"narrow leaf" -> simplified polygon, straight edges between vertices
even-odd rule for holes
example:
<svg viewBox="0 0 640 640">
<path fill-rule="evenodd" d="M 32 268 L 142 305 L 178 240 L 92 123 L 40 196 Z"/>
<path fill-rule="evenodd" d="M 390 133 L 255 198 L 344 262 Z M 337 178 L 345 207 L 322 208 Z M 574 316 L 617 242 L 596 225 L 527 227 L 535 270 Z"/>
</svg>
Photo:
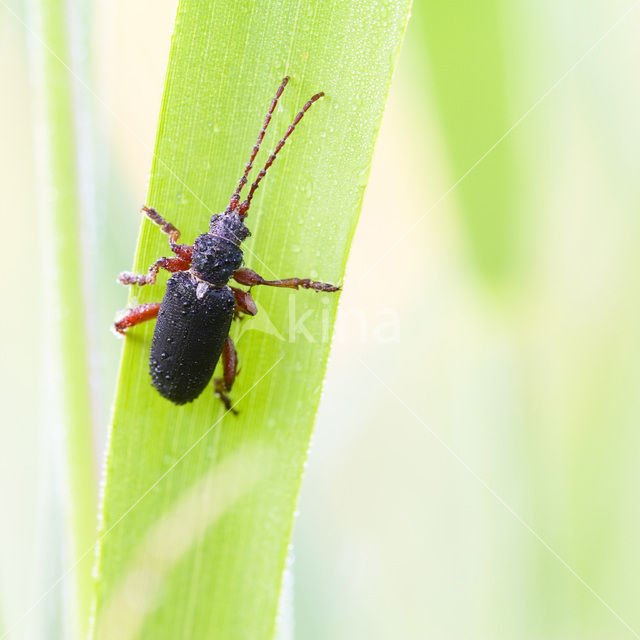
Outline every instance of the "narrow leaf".
<svg viewBox="0 0 640 640">
<path fill-rule="evenodd" d="M 227 414 L 209 388 L 193 404 L 177 407 L 160 397 L 149 384 L 148 358 L 153 322 L 131 329 L 126 337 L 110 439 L 95 609 L 94 638 L 272 638 L 297 499 L 327 360 L 339 294 L 259 288 L 254 289 L 259 314 L 232 327 L 242 370 L 232 394 L 240 415 Z M 267 278 L 301 276 L 341 284 L 367 177 L 372 151 L 394 65 L 408 17 L 410 0 L 277 2 L 244 0 L 233 3 L 210 1 L 180 3 L 172 45 L 147 202 L 182 230 L 184 242 L 207 230 L 210 215 L 224 210 L 244 167 L 274 93 L 284 74 L 291 76 L 255 164 L 260 167 L 305 101 L 318 90 L 326 93 L 304 117 L 258 190 L 247 223 L 254 235 L 244 244 L 246 264 Z M 169 255 L 166 237 L 144 220 L 134 267 L 142 272 L 160 255 Z M 133 290 L 131 302 L 160 301 L 166 276 L 156 286 Z M 135 620 L 124 635 L 117 620 Z M 183 527 L 165 526 L 182 512 Z M 218 505 L 209 494 L 223 496 Z"/>
<path fill-rule="evenodd" d="M 72 637 L 85 637 L 91 598 L 91 557 L 85 553 L 96 543 L 96 490 L 89 377 L 89 362 L 85 321 L 86 303 L 82 255 L 82 210 L 79 185 L 80 161 L 76 143 L 77 111 L 74 101 L 74 78 L 65 62 L 71 59 L 68 7 L 60 0 L 39 0 L 33 4 L 36 31 L 30 37 L 36 81 L 36 113 L 38 129 L 37 149 L 40 228 L 46 315 L 43 320 L 46 350 L 43 367 L 47 375 L 45 404 L 46 430 L 59 430 L 64 443 L 65 468 L 64 489 L 64 513 L 69 516 L 65 532 L 69 539 L 69 548 L 62 552 L 65 564 L 72 565 L 64 581 L 67 592 L 76 595 L 66 601 L 76 603 L 66 634 Z M 72 563 L 73 558 L 82 558 L 76 563 Z"/>
<path fill-rule="evenodd" d="M 522 113 L 510 114 L 509 64 L 513 65 L 517 53 L 510 49 L 507 38 L 506 17 L 513 6 L 506 0 L 452 0 L 445 2 L 430 0 L 416 5 L 415 26 L 421 32 L 419 59 L 429 59 L 433 97 L 440 115 L 440 124 L 450 158 L 451 184 L 457 184 L 451 198 L 457 199 L 470 253 L 476 267 L 487 284 L 497 290 L 513 282 L 513 277 L 521 265 L 522 249 L 519 242 L 524 221 L 517 203 L 518 185 L 522 178 L 512 139 L 504 136 Z"/>
</svg>

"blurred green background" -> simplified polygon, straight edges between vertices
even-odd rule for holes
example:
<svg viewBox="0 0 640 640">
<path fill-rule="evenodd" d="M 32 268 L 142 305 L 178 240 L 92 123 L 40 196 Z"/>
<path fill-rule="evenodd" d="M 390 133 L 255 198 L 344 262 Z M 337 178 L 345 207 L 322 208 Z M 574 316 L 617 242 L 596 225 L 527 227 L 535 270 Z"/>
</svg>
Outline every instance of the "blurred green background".
<svg viewBox="0 0 640 640">
<path fill-rule="evenodd" d="M 638 41 L 640 3 L 628 1 L 416 0 L 381 132 L 345 282 L 334 345 L 302 495 L 293 548 L 292 578 L 297 639 L 477 638 L 620 639 L 639 637 L 640 521 L 640 287 L 638 281 L 640 227 Z M 3 0 L 0 10 L 0 192 L 3 227 L 3 364 L 0 374 L 5 417 L 0 442 L 0 629 L 13 627 L 65 567 L 61 540 L 66 501 L 61 434 L 54 417 L 56 371 L 47 362 L 47 270 L 35 189 L 38 105 L 28 62 L 38 44 L 18 18 L 27 19 L 28 5 Z M 86 118 L 81 137 L 87 172 L 83 253 L 94 304 L 88 316 L 94 401 L 96 472 L 99 476 L 121 343 L 108 330 L 115 310 L 125 305 L 126 294 L 114 277 L 131 263 L 151 153 L 176 2 L 168 0 L 97 1 L 88 6 L 78 0 L 76 16 L 89 57 L 78 51 L 69 64 L 94 93 L 76 85 Z M 11 638 L 47 638 L 65 593 L 60 584 L 22 621 Z"/>
</svg>

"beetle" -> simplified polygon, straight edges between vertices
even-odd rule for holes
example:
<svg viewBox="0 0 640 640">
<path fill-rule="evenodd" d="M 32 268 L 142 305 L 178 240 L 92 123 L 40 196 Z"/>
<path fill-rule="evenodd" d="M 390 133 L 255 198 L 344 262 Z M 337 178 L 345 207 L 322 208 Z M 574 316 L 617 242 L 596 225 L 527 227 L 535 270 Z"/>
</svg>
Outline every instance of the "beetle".
<svg viewBox="0 0 640 640">
<path fill-rule="evenodd" d="M 324 292 L 336 292 L 340 287 L 306 278 L 267 280 L 254 271 L 243 266 L 241 243 L 249 237 L 250 233 L 244 222 L 256 190 L 292 132 L 308 110 L 324 93 L 317 93 L 308 100 L 278 143 L 254 181 L 245 200 L 240 197 L 279 99 L 289 80 L 288 76 L 283 79 L 274 96 L 244 172 L 225 210 L 210 217 L 209 231 L 197 237 L 193 245 L 179 244 L 180 231 L 152 207 L 144 206 L 141 211 L 168 236 L 173 257 L 162 257 L 152 264 L 144 275 L 124 271 L 117 277 L 120 284 L 141 286 L 155 283 L 161 268 L 171 273 L 162 302 L 142 304 L 129 309 L 115 322 L 114 329 L 121 334 L 137 324 L 157 318 L 150 351 L 149 363 L 152 386 L 165 398 L 178 405 L 194 401 L 209 384 L 218 361 L 222 357 L 222 378 L 214 378 L 214 392 L 223 402 L 227 411 L 235 412 L 229 395 L 238 373 L 238 355 L 229 334 L 233 317 L 252 316 L 258 312 L 250 289 L 256 285 L 297 289 L 301 288 Z M 249 289 L 242 289 L 228 285 L 231 279 Z"/>
</svg>

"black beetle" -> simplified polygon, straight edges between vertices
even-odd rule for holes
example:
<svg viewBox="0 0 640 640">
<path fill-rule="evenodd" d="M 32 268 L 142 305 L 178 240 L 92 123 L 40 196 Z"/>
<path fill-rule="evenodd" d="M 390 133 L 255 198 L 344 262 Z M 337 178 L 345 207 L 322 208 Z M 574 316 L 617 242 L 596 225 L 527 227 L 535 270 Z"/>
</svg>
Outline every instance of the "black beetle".
<svg viewBox="0 0 640 640">
<path fill-rule="evenodd" d="M 145 274 L 121 273 L 118 279 L 123 284 L 140 286 L 155 283 L 161 267 L 171 273 L 162 302 L 143 304 L 128 310 L 115 324 L 115 330 L 123 335 L 127 328 L 157 317 L 150 353 L 150 371 L 152 384 L 163 397 L 178 405 L 195 400 L 208 385 L 221 354 L 223 363 L 223 377 L 214 379 L 214 390 L 229 410 L 235 411 L 228 396 L 238 371 L 237 354 L 229 335 L 232 319 L 240 314 L 256 315 L 257 309 L 250 293 L 251 286 L 260 285 L 331 292 L 340 290 L 331 284 L 296 278 L 268 281 L 250 269 L 242 267 L 243 255 L 240 245 L 250 234 L 244 222 L 257 187 L 295 127 L 313 103 L 325 94 L 321 92 L 312 96 L 295 118 L 259 173 L 245 200 L 240 203 L 240 196 L 278 101 L 289 79 L 285 76 L 275 95 L 243 175 L 224 212 L 210 217 L 209 232 L 197 237 L 193 245 L 176 244 L 181 232 L 154 209 L 146 206 L 141 210 L 169 236 L 169 243 L 175 257 L 163 257 L 156 261 Z M 227 285 L 232 277 L 236 282 L 249 287 L 248 291 Z"/>
</svg>

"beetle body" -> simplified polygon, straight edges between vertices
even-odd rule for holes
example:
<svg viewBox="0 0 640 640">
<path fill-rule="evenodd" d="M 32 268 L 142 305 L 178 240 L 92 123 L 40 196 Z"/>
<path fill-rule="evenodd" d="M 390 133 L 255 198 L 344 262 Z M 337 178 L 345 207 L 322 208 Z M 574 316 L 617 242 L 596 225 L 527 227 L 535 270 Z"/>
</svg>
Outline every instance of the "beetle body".
<svg viewBox="0 0 640 640">
<path fill-rule="evenodd" d="M 184 404 L 197 398 L 210 382 L 228 336 L 235 309 L 234 291 L 226 284 L 241 265 L 243 254 L 238 244 L 250 234 L 238 214 L 212 215 L 209 233 L 200 235 L 193 244 L 191 270 L 174 273 L 170 278 L 159 310 L 150 353 L 150 373 L 153 386 L 163 396 L 176 404 Z"/>
<path fill-rule="evenodd" d="M 152 383 L 161 395 L 176 404 L 183 404 L 194 400 L 208 385 L 220 356 L 232 322 L 235 303 L 233 293 L 228 286 L 215 287 L 199 279 L 189 271 L 174 273 L 169 280 L 158 315 L 150 352 L 150 371 Z"/>
<path fill-rule="evenodd" d="M 181 232 L 152 208 L 144 206 L 142 211 L 169 236 L 170 246 L 176 257 L 158 259 L 145 274 L 121 273 L 118 280 L 124 284 L 153 284 L 161 267 L 171 273 L 162 302 L 143 304 L 128 310 L 115 324 L 115 330 L 124 335 L 126 329 L 157 317 L 149 358 L 152 385 L 165 398 L 180 406 L 197 398 L 208 384 L 221 357 L 223 365 L 223 377 L 214 379 L 214 389 L 228 410 L 235 412 L 228 396 L 238 371 L 238 360 L 229 332 L 233 318 L 239 314 L 254 315 L 258 311 L 250 292 L 251 286 L 260 285 L 298 289 L 303 288 L 326 292 L 338 291 L 339 287 L 305 278 L 290 278 L 279 280 L 266 280 L 253 271 L 243 267 L 242 242 L 251 234 L 244 223 L 256 189 L 294 129 L 311 105 L 325 94 L 315 93 L 296 116 L 253 183 L 245 200 L 241 202 L 240 196 L 278 101 L 288 81 L 286 76 L 278 88 L 241 179 L 224 212 L 211 215 L 208 232 L 198 236 L 192 246 L 176 244 Z M 239 284 L 249 287 L 248 291 L 229 286 L 232 277 Z"/>
</svg>

